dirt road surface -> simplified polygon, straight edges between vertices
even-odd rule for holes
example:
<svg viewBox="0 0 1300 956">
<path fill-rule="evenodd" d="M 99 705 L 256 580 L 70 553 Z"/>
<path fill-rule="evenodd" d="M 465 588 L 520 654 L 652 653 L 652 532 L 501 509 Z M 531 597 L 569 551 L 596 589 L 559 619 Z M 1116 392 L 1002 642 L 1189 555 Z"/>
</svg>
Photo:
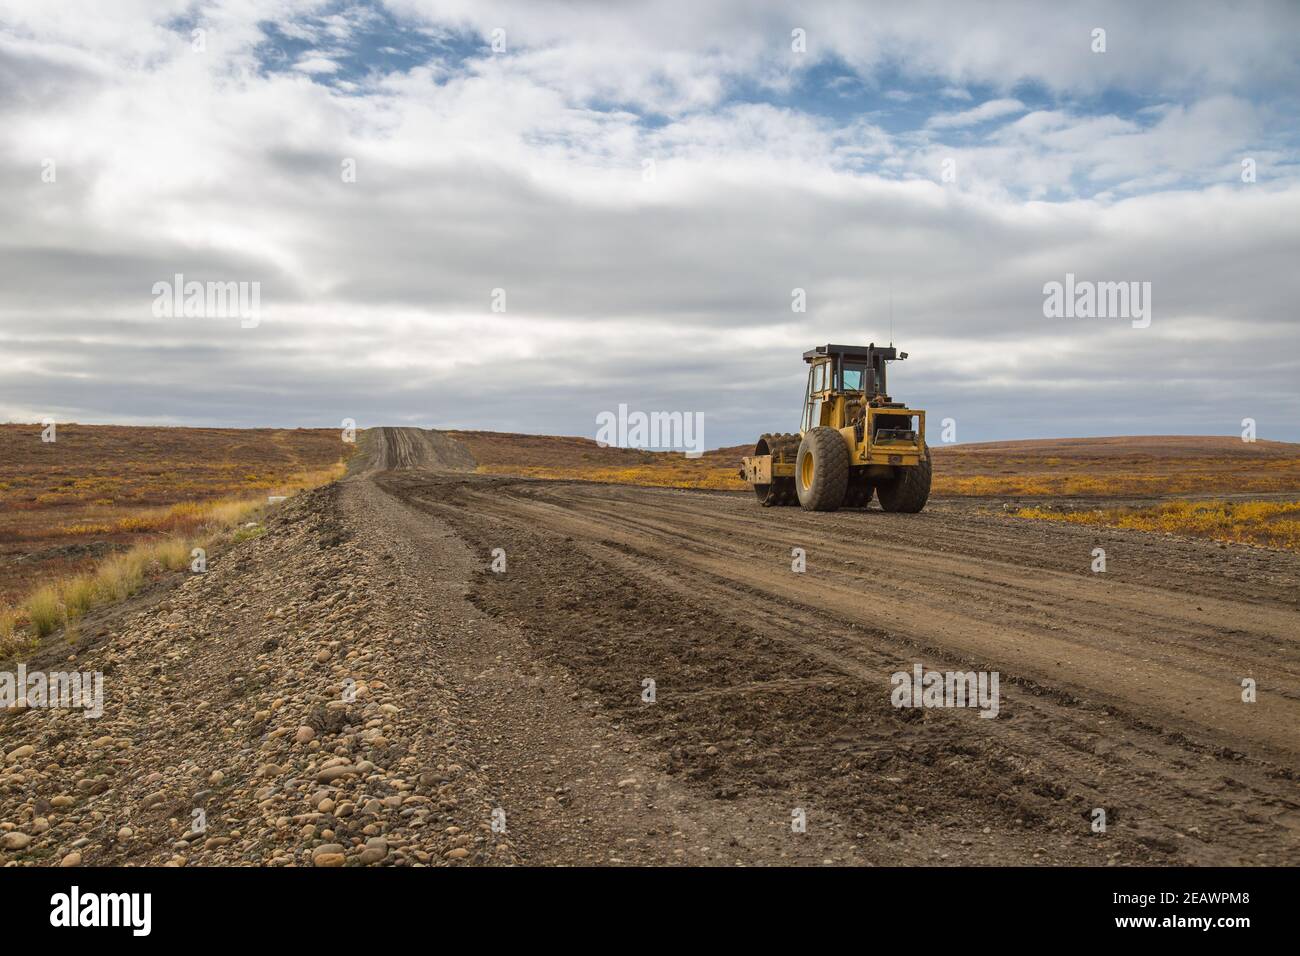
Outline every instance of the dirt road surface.
<svg viewBox="0 0 1300 956">
<path fill-rule="evenodd" d="M 100 613 L 29 661 L 29 667 L 105 672 L 103 718 L 32 708 L 0 716 L 0 857 L 4 865 L 143 863 L 178 865 L 799 864 L 1300 864 L 1300 562 L 1291 554 L 1173 537 L 1014 520 L 938 499 L 920 515 L 761 509 L 750 496 L 479 475 L 467 449 L 441 433 L 395 428 L 368 431 L 348 479 L 289 501 L 258 535 L 212 557 L 210 568 Z M 895 708 L 891 675 L 925 670 L 998 672 L 997 717 L 973 708 Z M 1106 572 L 1091 571 L 1096 547 L 1106 550 Z M 1257 684 L 1257 701 L 1242 701 L 1246 679 Z"/>
<path fill-rule="evenodd" d="M 1291 554 L 1162 536 L 1015 521 L 938 501 L 920 515 L 763 509 L 744 496 L 576 483 L 532 482 L 428 470 L 427 454 L 404 459 L 405 433 L 388 429 L 376 437 L 378 458 L 398 464 L 352 490 L 357 504 L 387 515 L 397 536 L 454 538 L 469 597 L 507 643 L 464 647 L 469 667 L 483 666 L 484 722 L 501 733 L 492 761 L 525 805 L 516 819 L 534 860 L 564 859 L 554 828 L 581 825 L 544 806 L 546 786 L 568 786 L 577 764 L 538 780 L 532 771 L 582 756 L 587 706 L 629 738 L 611 766 L 593 766 L 569 795 L 605 788 L 618 776 L 653 782 L 657 812 L 678 806 L 713 835 L 710 859 L 832 858 L 840 863 L 1300 863 L 1300 646 L 1300 566 Z M 890 704 L 891 674 L 925 669 L 998 671 L 1001 711 L 991 720 L 972 709 L 897 709 Z M 540 707 L 541 727 L 511 709 L 522 704 Z M 684 826 L 641 809 L 647 827 Z M 488 570 L 497 547 L 507 556 L 504 574 Z M 808 833 L 792 833 L 794 810 L 804 811 Z M 1256 703 L 1242 702 L 1247 677 L 1258 685 Z M 796 547 L 807 554 L 804 574 L 791 570 Z M 1106 572 L 1091 571 L 1097 547 L 1106 551 Z M 1093 832 L 1097 808 L 1106 810 L 1106 833 Z M 644 680 L 654 680 L 655 702 L 642 700 Z"/>
</svg>

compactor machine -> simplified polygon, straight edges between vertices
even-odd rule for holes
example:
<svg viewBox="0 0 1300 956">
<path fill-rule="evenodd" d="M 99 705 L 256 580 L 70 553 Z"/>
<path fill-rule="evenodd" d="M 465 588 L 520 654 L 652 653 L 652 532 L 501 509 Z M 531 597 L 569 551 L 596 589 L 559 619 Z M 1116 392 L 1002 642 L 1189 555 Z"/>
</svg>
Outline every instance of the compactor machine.
<svg viewBox="0 0 1300 956">
<path fill-rule="evenodd" d="M 887 363 L 908 358 L 907 353 L 871 344 L 866 346 L 822 345 L 803 354 L 809 367 L 800 432 L 761 435 L 752 455 L 742 459 L 741 477 L 752 485 L 762 506 L 795 505 L 814 511 L 832 511 L 842 508 L 866 508 L 875 496 L 884 512 L 920 512 L 928 499 L 931 483 L 931 459 L 925 441 L 925 412 L 891 400 L 887 390 Z"/>
</svg>

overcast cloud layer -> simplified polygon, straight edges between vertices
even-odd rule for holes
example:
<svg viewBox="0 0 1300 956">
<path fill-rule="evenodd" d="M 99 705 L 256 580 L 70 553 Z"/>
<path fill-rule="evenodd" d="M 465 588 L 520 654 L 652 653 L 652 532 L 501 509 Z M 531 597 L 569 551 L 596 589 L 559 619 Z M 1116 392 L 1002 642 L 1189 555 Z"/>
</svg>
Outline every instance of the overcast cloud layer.
<svg viewBox="0 0 1300 956">
<path fill-rule="evenodd" d="M 597 413 L 618 407 L 704 412 L 710 447 L 797 427 L 805 349 L 822 342 L 882 343 L 892 338 L 912 356 L 894 369 L 893 394 L 957 422 L 958 440 L 1114 434 L 1239 433 L 1243 417 L 1257 419 L 1260 437 L 1300 441 L 1300 153 L 1300 6 L 1293 3 L 902 4 L 373 2 L 119 0 L 0 3 L 0 420 L 292 426 L 411 424 L 594 436 Z M 1136 329 L 1128 318 L 1045 318 L 1043 286 L 1070 273 L 1082 280 L 1151 283 L 1151 325 Z M 180 272 L 187 280 L 261 283 L 261 319 L 157 317 L 153 287 Z M 792 312 L 792 290 L 805 290 L 807 311 Z"/>
</svg>

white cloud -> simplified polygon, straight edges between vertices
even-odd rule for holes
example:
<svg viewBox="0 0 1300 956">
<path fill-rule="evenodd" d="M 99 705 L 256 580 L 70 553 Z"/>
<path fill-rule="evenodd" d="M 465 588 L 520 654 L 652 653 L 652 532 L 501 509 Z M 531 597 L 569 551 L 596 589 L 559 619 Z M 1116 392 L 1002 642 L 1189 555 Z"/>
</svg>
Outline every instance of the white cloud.
<svg viewBox="0 0 1300 956">
<path fill-rule="evenodd" d="M 926 125 L 932 128 L 945 128 L 966 127 L 1027 111 L 1025 105 L 1016 99 L 1005 98 L 986 101 L 978 106 L 961 112 L 936 114 L 928 119 Z"/>
<path fill-rule="evenodd" d="M 339 64 L 333 60 L 321 55 L 309 55 L 301 58 L 294 64 L 294 69 L 300 72 L 311 74 L 331 74 L 337 72 L 339 68 Z"/>
<path fill-rule="evenodd" d="M 1063 65 L 1049 54 L 1062 14 L 1012 16 L 977 25 L 959 4 L 937 29 L 902 7 L 865 40 L 856 7 L 824 7 L 807 18 L 809 61 L 788 56 L 789 17 L 763 4 L 747 19 L 714 5 L 583 7 L 581 31 L 569 6 L 450 5 L 433 27 L 449 39 L 444 61 L 334 87 L 315 69 L 265 73 L 256 55 L 266 15 L 337 71 L 364 12 L 295 32 L 296 15 L 319 4 L 205 6 L 209 52 L 198 56 L 143 5 L 125 9 L 126 23 L 77 31 L 75 19 L 32 12 L 0 20 L 0 77 L 28 77 L 0 100 L 0 339 L 10 364 L 0 384 L 0 418 L 31 412 L 86 419 L 289 424 L 394 421 L 580 433 L 616 402 L 710 411 L 710 440 L 734 442 L 789 421 L 800 385 L 799 353 L 817 341 L 886 339 L 892 287 L 898 338 L 914 356 L 896 378 L 910 400 L 964 416 L 963 436 L 1220 429 L 1214 415 L 1291 421 L 1297 356 L 1292 265 L 1300 207 L 1293 146 L 1277 138 L 1279 103 L 1262 102 L 1226 55 L 1253 50 L 1262 77 L 1283 74 L 1295 41 L 1229 24 L 1218 53 L 1192 27 L 1172 26 L 1152 61 L 1169 72 L 1147 89 L 1147 64 L 1128 62 L 1125 36 L 1151 36 L 1152 21 L 1116 6 L 1110 36 L 1116 59 Z M 898 56 L 921 81 L 889 101 L 943 110 L 1012 74 L 1073 91 L 1096 90 L 1100 65 L 1138 90 L 1179 89 L 1184 95 L 1137 114 L 1101 112 L 1083 91 L 1023 113 L 1019 100 L 1001 96 L 909 131 L 888 131 L 880 119 L 806 111 L 781 97 L 832 53 L 863 69 L 864 89 L 881 88 L 869 67 Z M 1151 330 L 1043 319 L 1041 286 L 1070 272 L 1095 279 L 1152 281 L 1157 305 Z M 258 329 L 152 318 L 150 286 L 180 270 L 188 276 L 262 282 L 264 319 Z M 497 24 L 508 30 L 509 55 L 459 48 L 458 29 L 484 36 Z M 1235 159 L 1246 148 L 1261 159 L 1261 182 L 1241 184 Z M 790 313 L 790 290 L 807 289 L 809 313 Z M 42 157 L 58 160 L 58 183 L 40 182 Z M 489 311 L 491 289 L 507 289 L 507 314 Z M 957 182 L 940 183 L 939 162 L 956 158 Z M 399 14 L 427 16 L 428 4 L 391 4 Z M 339 176 L 343 158 L 356 160 L 357 182 Z M 1207 380 L 1222 401 L 1207 406 Z"/>
</svg>

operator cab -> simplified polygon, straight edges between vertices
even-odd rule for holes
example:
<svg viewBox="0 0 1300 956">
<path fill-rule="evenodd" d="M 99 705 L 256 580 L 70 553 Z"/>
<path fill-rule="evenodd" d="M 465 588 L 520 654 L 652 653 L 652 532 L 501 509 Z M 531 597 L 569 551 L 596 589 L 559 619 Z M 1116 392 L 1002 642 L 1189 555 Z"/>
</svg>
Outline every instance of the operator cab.
<svg viewBox="0 0 1300 956">
<path fill-rule="evenodd" d="M 878 406 L 888 404 L 886 362 L 907 358 L 907 352 L 899 352 L 893 347 L 876 347 L 873 343 L 866 347 L 835 345 L 818 346 L 802 355 L 810 367 L 805 396 L 803 420 L 800 428 L 804 431 L 821 424 L 823 404 L 843 394 L 848 405 L 856 407 L 860 415 L 868 404 Z"/>
</svg>

